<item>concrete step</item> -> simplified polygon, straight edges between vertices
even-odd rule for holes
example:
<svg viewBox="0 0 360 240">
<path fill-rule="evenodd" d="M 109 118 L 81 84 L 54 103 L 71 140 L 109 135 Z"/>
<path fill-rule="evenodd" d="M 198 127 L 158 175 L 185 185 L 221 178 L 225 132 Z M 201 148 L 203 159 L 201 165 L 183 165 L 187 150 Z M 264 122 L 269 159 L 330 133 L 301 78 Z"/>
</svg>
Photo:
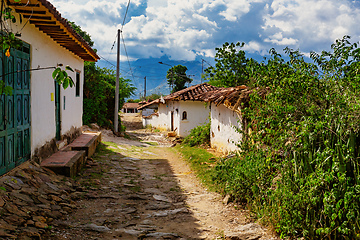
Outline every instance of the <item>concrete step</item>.
<svg viewBox="0 0 360 240">
<path fill-rule="evenodd" d="M 67 176 L 69 177 L 73 177 L 77 175 L 77 174 L 81 169 L 85 163 L 86 161 L 86 152 L 84 151 L 59 151 L 48 158 L 41 162 L 41 167 L 45 167 L 48 168 L 58 174 Z"/>
<path fill-rule="evenodd" d="M 86 157 L 90 157 L 95 153 L 97 145 L 101 142 L 101 133 L 99 132 L 95 133 L 91 132 L 84 132 L 83 134 L 78 137 L 70 144 L 66 146 L 66 150 L 77 151 L 84 150 L 86 153 Z"/>
</svg>

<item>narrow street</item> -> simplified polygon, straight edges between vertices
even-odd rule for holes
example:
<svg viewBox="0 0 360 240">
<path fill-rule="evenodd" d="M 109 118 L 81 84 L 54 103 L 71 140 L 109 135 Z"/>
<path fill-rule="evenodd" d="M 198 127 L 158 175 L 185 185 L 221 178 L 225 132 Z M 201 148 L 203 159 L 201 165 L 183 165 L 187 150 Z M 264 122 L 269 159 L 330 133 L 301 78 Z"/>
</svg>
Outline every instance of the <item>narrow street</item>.
<svg viewBox="0 0 360 240">
<path fill-rule="evenodd" d="M 198 180 L 179 154 L 169 147 L 171 144 L 159 134 L 150 133 L 143 130 L 130 130 L 132 138 L 138 137 L 137 140 L 114 137 L 110 132 L 103 132 L 103 139 L 104 147 L 94 156 L 92 167 L 85 170 L 77 180 L 81 186 L 78 193 L 71 193 L 78 196 L 77 202 L 78 208 L 65 219 L 53 222 L 57 230 L 53 231 L 52 239 L 272 239 L 263 228 L 251 221 L 242 210 L 235 210 L 234 204 L 225 205 L 221 196 L 206 190 Z"/>
</svg>

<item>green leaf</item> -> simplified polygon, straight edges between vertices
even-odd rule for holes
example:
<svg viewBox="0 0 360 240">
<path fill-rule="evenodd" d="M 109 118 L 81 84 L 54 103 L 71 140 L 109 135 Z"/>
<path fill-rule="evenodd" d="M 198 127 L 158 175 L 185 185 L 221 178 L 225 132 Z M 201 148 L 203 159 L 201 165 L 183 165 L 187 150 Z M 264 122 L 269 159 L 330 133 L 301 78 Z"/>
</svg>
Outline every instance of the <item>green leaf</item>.
<svg viewBox="0 0 360 240">
<path fill-rule="evenodd" d="M 69 78 L 65 78 L 62 85 L 65 90 L 69 85 Z"/>
<path fill-rule="evenodd" d="M 67 65 L 65 68 L 65 70 L 70 70 L 68 71 L 74 72 L 74 71 L 71 67 Z"/>
<path fill-rule="evenodd" d="M 58 74 L 61 70 L 59 67 L 55 69 L 52 74 L 52 78 L 55 79 L 56 79 L 56 78 Z"/>
<path fill-rule="evenodd" d="M 73 87 L 75 84 L 73 80 L 70 76 L 68 76 L 69 82 L 70 83 L 70 87 Z"/>
</svg>

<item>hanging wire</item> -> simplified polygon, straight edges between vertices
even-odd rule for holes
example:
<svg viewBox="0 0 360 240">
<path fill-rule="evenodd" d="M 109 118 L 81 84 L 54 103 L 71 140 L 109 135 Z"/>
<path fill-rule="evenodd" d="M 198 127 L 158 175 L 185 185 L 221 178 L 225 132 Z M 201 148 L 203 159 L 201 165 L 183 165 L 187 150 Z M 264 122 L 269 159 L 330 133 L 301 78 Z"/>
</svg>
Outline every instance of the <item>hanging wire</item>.
<svg viewBox="0 0 360 240">
<path fill-rule="evenodd" d="M 124 17 L 121 29 L 121 33 L 122 32 L 126 19 L 129 7 L 130 3 L 130 0 L 128 2 L 128 3 L 126 11 Z"/>
<path fill-rule="evenodd" d="M 121 35 L 121 37 L 123 44 L 127 59 L 129 66 L 130 72 L 131 70 L 131 74 L 133 77 L 133 72 L 131 67 L 129 58 L 126 47 L 124 38 L 122 32 L 120 33 Z"/>
</svg>

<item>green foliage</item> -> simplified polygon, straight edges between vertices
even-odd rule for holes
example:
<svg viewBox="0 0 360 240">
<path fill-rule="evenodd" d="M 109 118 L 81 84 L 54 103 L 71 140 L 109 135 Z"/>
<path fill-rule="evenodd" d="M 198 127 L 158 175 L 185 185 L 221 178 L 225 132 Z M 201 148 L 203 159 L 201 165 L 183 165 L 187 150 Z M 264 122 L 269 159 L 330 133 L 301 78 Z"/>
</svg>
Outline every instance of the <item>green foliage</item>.
<svg viewBox="0 0 360 240">
<path fill-rule="evenodd" d="M 115 89 L 116 75 L 114 70 L 100 67 L 91 62 L 85 62 L 85 66 L 84 70 L 85 74 L 84 95 L 84 105 L 83 124 L 97 123 L 99 126 L 106 127 L 113 127 L 114 112 L 115 104 Z M 119 78 L 119 108 L 121 108 L 126 100 L 123 99 L 130 97 L 134 93 L 135 87 L 132 86 L 130 79 Z"/>
<path fill-rule="evenodd" d="M 198 126 L 191 130 L 190 134 L 183 140 L 183 143 L 190 146 L 200 146 L 198 145 L 208 146 L 210 143 L 210 122 L 203 125 Z"/>
<path fill-rule="evenodd" d="M 70 24 L 75 31 L 88 43 L 90 47 L 93 47 L 94 43 L 91 39 L 91 36 L 85 31 L 83 31 L 79 25 L 75 24 L 75 22 L 73 22 L 69 21 Z"/>
<path fill-rule="evenodd" d="M 150 95 L 145 97 L 146 98 L 142 98 L 142 100 L 151 101 L 161 98 L 161 96 L 163 96 L 162 94 L 154 93 Z"/>
<path fill-rule="evenodd" d="M 66 70 L 73 72 L 75 71 L 70 67 L 66 65 L 65 70 L 63 70 L 59 67 L 58 67 L 53 71 L 52 75 L 53 79 L 55 79 L 58 84 L 63 86 L 64 90 L 65 89 L 70 86 L 71 87 L 73 87 L 75 85 L 73 79 L 67 74 Z"/>
<path fill-rule="evenodd" d="M 222 161 L 216 168 L 213 180 L 221 186 L 224 192 L 232 195 L 236 199 L 250 206 L 256 216 L 272 226 L 283 237 L 313 239 L 360 239 L 360 155 L 360 104 L 359 87 L 360 51 L 355 44 L 349 42 L 348 36 L 333 43 L 331 52 L 310 53 L 314 63 L 306 62 L 300 52 L 285 48 L 286 58 L 284 58 L 274 50 L 270 50 L 270 58 L 253 68 L 249 77 L 249 85 L 260 88 L 269 87 L 269 93 L 264 97 L 260 97 L 255 89 L 251 96 L 249 106 L 242 111 L 249 127 L 243 131 L 244 139 L 240 146 L 242 150 L 237 158 Z"/>
<path fill-rule="evenodd" d="M 4 94 L 6 95 L 10 95 L 11 97 L 12 93 L 13 88 L 9 86 L 6 86 L 4 82 L 5 81 L 0 80 L 0 95 Z"/>
<path fill-rule="evenodd" d="M 171 68 L 167 71 L 167 76 L 166 76 L 168 80 L 167 80 L 169 85 L 170 85 L 172 89 L 171 93 L 176 92 L 186 88 L 186 83 L 191 83 L 192 81 L 193 80 L 186 75 L 187 67 L 182 65 L 178 65 Z"/>
<path fill-rule="evenodd" d="M 245 53 L 241 48 L 245 45 L 239 42 L 235 44 L 226 42 L 222 48 L 217 48 L 215 49 L 217 52 L 215 56 L 215 60 L 216 62 L 215 67 L 210 67 L 205 70 L 205 77 L 209 80 L 209 84 L 220 87 L 227 87 L 243 85 L 247 85 L 249 79 L 249 75 L 250 67 L 254 61 L 246 58 Z"/>
<path fill-rule="evenodd" d="M 129 99 L 125 102 L 130 103 L 138 103 L 142 100 L 138 99 Z"/>
</svg>

